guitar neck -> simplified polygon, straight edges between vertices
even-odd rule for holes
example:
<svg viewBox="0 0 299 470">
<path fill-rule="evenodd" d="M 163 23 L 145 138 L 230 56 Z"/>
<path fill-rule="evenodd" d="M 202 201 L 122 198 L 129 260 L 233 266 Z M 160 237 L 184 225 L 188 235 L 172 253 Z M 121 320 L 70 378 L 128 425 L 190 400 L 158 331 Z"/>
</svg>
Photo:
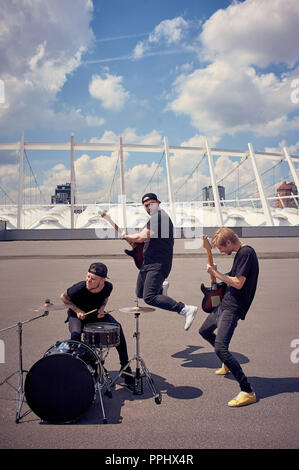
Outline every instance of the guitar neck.
<svg viewBox="0 0 299 470">
<path fill-rule="evenodd" d="M 209 265 L 213 265 L 214 264 L 213 261 L 212 252 L 209 250 L 207 250 L 208 259 L 208 263 Z M 217 280 L 216 282 L 216 277 L 214 275 L 210 274 L 211 284 L 216 284 Z"/>
<path fill-rule="evenodd" d="M 212 253 L 209 242 L 207 240 L 203 235 L 204 242 L 204 246 L 207 252 L 208 259 L 208 263 L 209 265 L 213 265 L 214 264 L 213 259 Z M 216 284 L 216 278 L 214 275 L 210 274 L 211 284 Z"/>
<path fill-rule="evenodd" d="M 105 213 L 101 213 L 101 216 L 106 219 L 119 234 L 123 233 L 122 232 L 122 231 L 116 223 Z M 130 246 L 134 247 L 135 245 L 135 243 L 134 242 L 130 242 L 127 240 L 126 240 L 130 245 Z"/>
</svg>

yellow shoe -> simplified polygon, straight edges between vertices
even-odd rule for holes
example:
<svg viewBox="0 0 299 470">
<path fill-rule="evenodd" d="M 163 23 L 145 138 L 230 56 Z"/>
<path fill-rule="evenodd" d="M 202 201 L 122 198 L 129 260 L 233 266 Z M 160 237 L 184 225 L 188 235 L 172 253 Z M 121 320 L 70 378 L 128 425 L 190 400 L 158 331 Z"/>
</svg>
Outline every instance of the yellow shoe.
<svg viewBox="0 0 299 470">
<path fill-rule="evenodd" d="M 230 372 L 228 368 L 225 364 L 222 364 L 222 367 L 214 372 L 216 373 L 214 374 L 221 375 L 225 375 L 229 372 Z"/>
<path fill-rule="evenodd" d="M 247 405 L 256 402 L 256 396 L 254 392 L 250 393 L 249 393 L 242 391 L 238 394 L 238 395 L 229 402 L 228 401 L 228 406 L 233 407 L 238 407 Z"/>
</svg>

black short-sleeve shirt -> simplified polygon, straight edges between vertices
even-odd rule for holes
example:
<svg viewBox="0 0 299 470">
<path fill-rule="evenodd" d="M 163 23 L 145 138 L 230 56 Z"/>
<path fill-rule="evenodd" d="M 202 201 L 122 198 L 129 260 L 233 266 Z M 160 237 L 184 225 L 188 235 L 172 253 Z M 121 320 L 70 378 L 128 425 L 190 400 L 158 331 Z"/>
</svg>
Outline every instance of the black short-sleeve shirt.
<svg viewBox="0 0 299 470">
<path fill-rule="evenodd" d="M 172 264 L 174 240 L 173 235 L 173 224 L 167 213 L 164 210 L 160 209 L 153 214 L 148 222 L 146 227 L 151 230 L 152 234 L 151 237 L 144 242 L 144 248 L 143 253 L 144 261 L 141 270 L 156 269 L 163 269 L 163 270 L 167 276 L 171 269 Z"/>
<path fill-rule="evenodd" d="M 103 304 L 105 299 L 110 296 L 113 286 L 110 282 L 106 281 L 102 290 L 97 293 L 93 293 L 89 291 L 86 287 L 86 281 L 80 281 L 67 289 L 67 295 L 75 306 L 79 308 L 84 312 L 88 312 L 95 309 L 99 309 Z M 70 308 L 68 312 L 70 314 L 75 314 Z"/>
<path fill-rule="evenodd" d="M 233 277 L 238 276 L 242 276 L 246 277 L 245 283 L 241 289 L 237 289 L 231 286 L 227 286 L 225 294 L 222 300 L 221 306 L 222 310 L 226 309 L 236 312 L 241 319 L 244 319 L 249 309 L 255 295 L 259 271 L 259 263 L 254 249 L 247 245 L 243 245 L 237 252 L 235 256 L 232 268 L 228 275 Z"/>
</svg>

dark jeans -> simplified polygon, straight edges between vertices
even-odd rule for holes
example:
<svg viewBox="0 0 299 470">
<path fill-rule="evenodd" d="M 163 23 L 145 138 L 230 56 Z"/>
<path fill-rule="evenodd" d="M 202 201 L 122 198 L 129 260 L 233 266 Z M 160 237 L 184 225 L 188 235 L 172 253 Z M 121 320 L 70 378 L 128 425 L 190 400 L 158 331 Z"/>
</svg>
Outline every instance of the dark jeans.
<svg viewBox="0 0 299 470">
<path fill-rule="evenodd" d="M 248 381 L 239 363 L 229 351 L 228 347 L 235 329 L 237 325 L 239 318 L 236 314 L 228 310 L 221 310 L 221 304 L 210 314 L 209 314 L 199 330 L 199 334 L 211 344 L 215 349 L 215 353 L 219 358 L 229 369 L 238 382 L 242 391 L 249 392 L 249 394 L 252 390 Z M 217 335 L 215 335 L 214 331 L 217 327 Z"/>
<path fill-rule="evenodd" d="M 158 269 L 153 269 L 148 271 L 140 271 L 137 279 L 136 292 L 136 296 L 143 299 L 147 304 L 163 309 L 179 313 L 185 305 L 184 303 L 175 301 L 175 300 L 167 296 L 162 294 L 162 285 L 166 277 L 162 271 Z"/>
<path fill-rule="evenodd" d="M 120 326 L 120 344 L 116 348 L 119 356 L 121 367 L 125 366 L 128 362 L 128 358 L 127 347 L 125 337 L 122 328 L 121 324 L 115 320 L 113 316 L 107 313 L 103 318 L 97 318 L 91 322 L 101 322 L 112 323 L 116 324 Z M 69 330 L 71 334 L 71 340 L 81 341 L 81 334 L 83 330 L 84 325 L 88 323 L 88 322 L 80 320 L 75 314 L 71 314 L 68 319 L 69 321 Z"/>
</svg>

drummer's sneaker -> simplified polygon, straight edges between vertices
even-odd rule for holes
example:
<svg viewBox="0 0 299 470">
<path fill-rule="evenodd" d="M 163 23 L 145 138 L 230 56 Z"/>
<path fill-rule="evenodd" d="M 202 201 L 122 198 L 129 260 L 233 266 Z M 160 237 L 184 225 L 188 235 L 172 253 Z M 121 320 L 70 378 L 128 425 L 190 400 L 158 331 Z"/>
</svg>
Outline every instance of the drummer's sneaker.
<svg viewBox="0 0 299 470">
<path fill-rule="evenodd" d="M 248 393 L 249 392 L 240 391 L 240 393 L 234 398 L 230 401 L 228 402 L 228 406 L 233 407 L 239 407 L 251 404 L 256 402 L 256 396 L 254 392 Z"/>
<path fill-rule="evenodd" d="M 198 308 L 197 306 L 189 305 L 185 305 L 185 307 L 178 313 L 185 316 L 185 325 L 184 327 L 185 331 L 189 330 L 192 324 L 198 310 Z"/>
<path fill-rule="evenodd" d="M 230 372 L 229 368 L 223 363 L 221 368 L 216 370 L 215 373 L 215 374 L 220 375 L 225 375 Z"/>
</svg>

